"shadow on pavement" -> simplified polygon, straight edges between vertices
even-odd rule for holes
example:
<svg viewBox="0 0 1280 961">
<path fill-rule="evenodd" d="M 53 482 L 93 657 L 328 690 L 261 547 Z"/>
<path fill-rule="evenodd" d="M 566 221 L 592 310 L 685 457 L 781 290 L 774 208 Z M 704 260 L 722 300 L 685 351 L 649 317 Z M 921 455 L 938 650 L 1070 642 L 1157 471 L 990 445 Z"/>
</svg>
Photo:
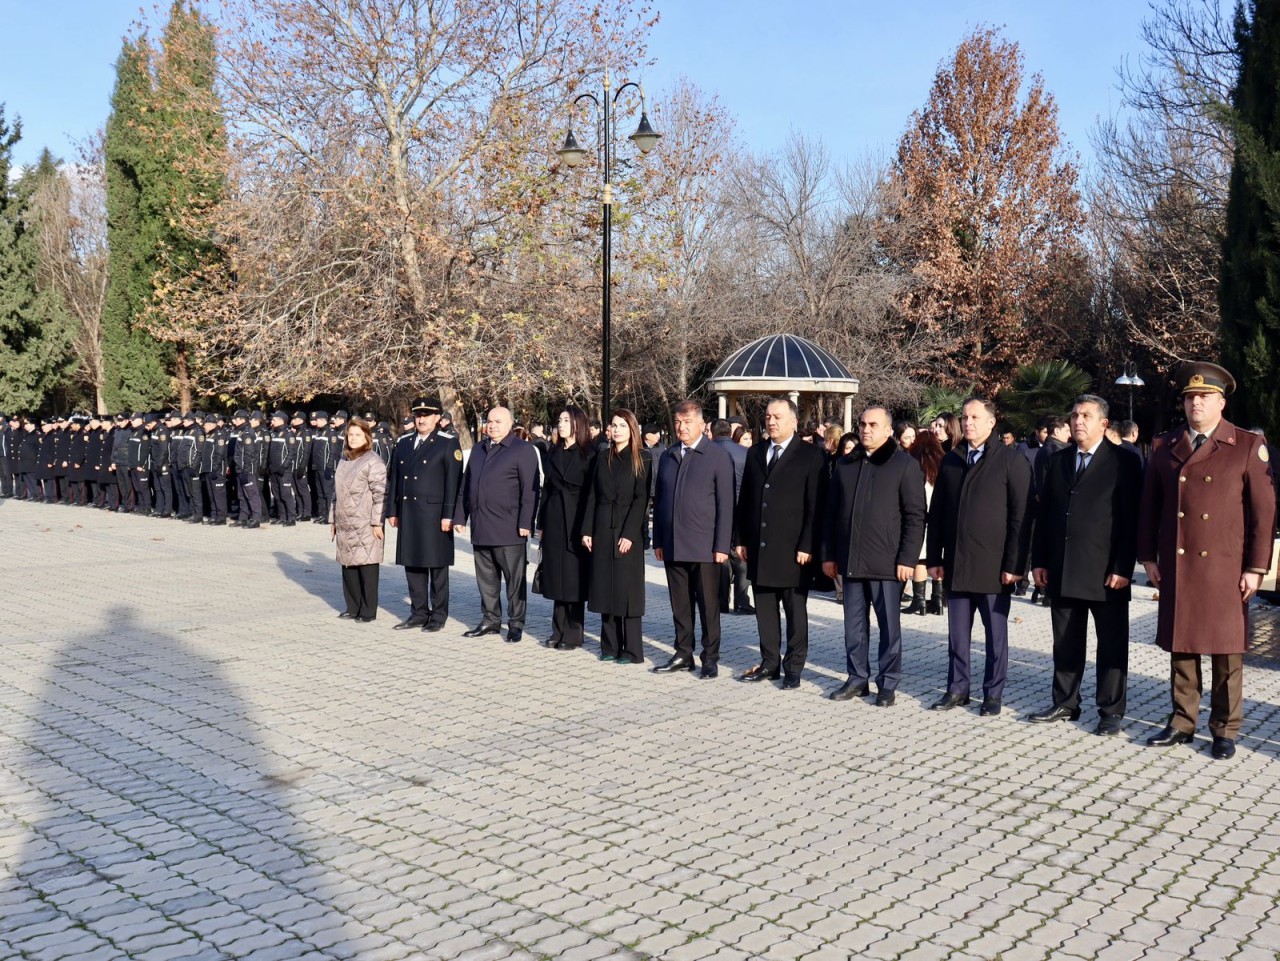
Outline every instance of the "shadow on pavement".
<svg viewBox="0 0 1280 961">
<path fill-rule="evenodd" d="M 22 957 L 135 958 L 155 949 L 168 958 L 250 956 L 270 948 L 294 958 L 349 938 L 348 920 L 330 905 L 328 869 L 307 852 L 307 827 L 290 813 L 291 786 L 300 773 L 266 751 L 257 741 L 254 724 L 219 659 L 176 637 L 141 627 L 128 607 L 112 608 L 101 630 L 62 642 L 28 712 L 29 722 L 6 756 L 5 809 L 20 825 L 23 842 L 1 885 L 6 915 L 1 929 Z"/>
</svg>

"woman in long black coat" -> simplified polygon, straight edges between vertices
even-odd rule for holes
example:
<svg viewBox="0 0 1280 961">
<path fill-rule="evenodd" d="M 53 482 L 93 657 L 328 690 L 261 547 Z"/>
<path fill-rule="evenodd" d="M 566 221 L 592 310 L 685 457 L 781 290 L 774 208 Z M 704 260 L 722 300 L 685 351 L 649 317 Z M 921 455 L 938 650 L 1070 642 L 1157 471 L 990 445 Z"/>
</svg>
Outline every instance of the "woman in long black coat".
<svg viewBox="0 0 1280 961">
<path fill-rule="evenodd" d="M 598 456 L 587 498 L 582 527 L 582 541 L 591 553 L 591 586 L 588 605 L 591 612 L 602 614 L 601 659 L 625 663 L 643 663 L 641 620 L 645 604 L 644 557 L 643 549 L 649 489 L 649 468 L 643 456 L 641 433 L 634 414 L 627 410 L 616 410 L 608 426 L 609 449 Z"/>
<path fill-rule="evenodd" d="M 582 647 L 588 583 L 589 554 L 581 544 L 581 518 L 582 496 L 589 480 L 593 454 L 589 422 L 584 412 L 575 406 L 569 406 L 560 413 L 555 432 L 554 445 L 543 461 L 545 480 L 537 522 L 542 553 L 541 566 L 541 594 L 554 602 L 552 632 L 542 644 L 562 650 L 576 649 Z"/>
</svg>

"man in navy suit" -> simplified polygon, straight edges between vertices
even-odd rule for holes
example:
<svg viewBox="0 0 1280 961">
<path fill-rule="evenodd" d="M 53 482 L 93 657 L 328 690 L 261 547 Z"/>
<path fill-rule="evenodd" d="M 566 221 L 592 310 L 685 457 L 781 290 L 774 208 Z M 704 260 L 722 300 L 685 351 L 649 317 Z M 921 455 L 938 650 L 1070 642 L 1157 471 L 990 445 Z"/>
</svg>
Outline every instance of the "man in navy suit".
<svg viewBox="0 0 1280 961">
<path fill-rule="evenodd" d="M 508 607 L 508 643 L 521 641 L 527 606 L 526 565 L 526 542 L 534 525 L 539 487 L 539 459 L 535 448 L 512 433 L 513 419 L 509 409 L 497 406 L 490 411 L 486 422 L 487 441 L 473 448 L 464 476 L 452 527 L 462 531 L 469 517 L 473 525 L 472 542 L 477 584 L 482 602 L 482 623 L 462 636 L 471 637 L 500 633 L 502 616 L 500 598 L 501 581 L 506 580 Z"/>
<path fill-rule="evenodd" d="M 730 454 L 704 436 L 705 420 L 700 405 L 688 399 L 676 406 L 674 413 L 676 442 L 664 452 L 659 462 L 654 507 L 654 542 L 656 558 L 665 565 L 676 635 L 674 656 L 654 672 L 665 673 L 694 669 L 695 606 L 704 626 L 701 678 L 717 677 L 720 639 L 719 570 L 730 554 L 734 504 L 734 469 Z"/>
<path fill-rule="evenodd" d="M 1137 553 L 1137 526 L 1143 475 L 1140 456 L 1106 439 L 1108 404 L 1102 397 L 1086 394 L 1077 398 L 1069 419 L 1074 444 L 1050 456 L 1041 487 L 1032 558 L 1034 581 L 1050 600 L 1054 641 L 1053 705 L 1028 717 L 1033 722 L 1075 721 L 1080 715 L 1080 691 L 1086 660 L 1087 621 L 1092 614 L 1097 638 L 1097 735 L 1117 735 L 1126 709 L 1130 584 Z"/>
<path fill-rule="evenodd" d="M 443 406 L 437 396 L 416 399 L 411 406 L 414 429 L 399 438 L 392 453 L 387 480 L 384 515 L 398 532 L 396 563 L 404 567 L 411 600 L 410 616 L 394 627 L 401 630 L 417 627 L 429 632 L 439 631 L 447 621 L 449 605 L 449 569 L 454 561 L 453 518 L 463 465 L 458 440 L 437 431 Z"/>
</svg>

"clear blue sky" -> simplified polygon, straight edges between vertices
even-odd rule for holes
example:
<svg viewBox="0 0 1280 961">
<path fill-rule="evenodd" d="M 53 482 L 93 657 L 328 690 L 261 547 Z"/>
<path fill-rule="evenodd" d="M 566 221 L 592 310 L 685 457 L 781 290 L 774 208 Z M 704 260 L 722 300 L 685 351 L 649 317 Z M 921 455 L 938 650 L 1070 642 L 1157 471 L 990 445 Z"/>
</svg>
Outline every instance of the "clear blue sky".
<svg viewBox="0 0 1280 961">
<path fill-rule="evenodd" d="M 651 36 L 650 53 L 658 62 L 641 79 L 652 89 L 662 89 L 682 74 L 706 91 L 716 93 L 738 121 L 740 138 L 753 150 L 775 149 L 792 128 L 823 139 L 836 159 L 854 160 L 870 151 L 890 152 L 912 111 L 923 103 L 939 61 L 975 26 L 994 25 L 1022 46 L 1028 72 L 1040 72 L 1059 103 L 1065 136 L 1088 164 L 1088 134 L 1098 118 L 1117 109 L 1116 67 L 1141 52 L 1140 23 L 1148 12 L 1147 0 L 859 0 L 782 0 L 657 0 L 661 21 Z M 32 162 L 45 145 L 64 158 L 74 157 L 74 144 L 105 122 L 119 43 L 140 11 L 140 0 L 0 0 L 0 99 L 9 117 L 21 114 L 25 135 L 15 154 L 20 163 Z"/>
</svg>

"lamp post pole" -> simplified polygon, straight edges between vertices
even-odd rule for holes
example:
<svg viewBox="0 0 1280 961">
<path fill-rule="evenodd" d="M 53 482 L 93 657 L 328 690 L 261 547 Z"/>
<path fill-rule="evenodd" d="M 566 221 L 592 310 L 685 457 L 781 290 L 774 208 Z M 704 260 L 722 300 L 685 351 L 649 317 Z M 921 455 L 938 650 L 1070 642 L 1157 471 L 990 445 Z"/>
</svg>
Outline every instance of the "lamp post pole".
<svg viewBox="0 0 1280 961">
<path fill-rule="evenodd" d="M 611 178 L 612 145 L 611 132 L 611 110 L 620 95 L 629 87 L 635 87 L 640 92 L 642 109 L 640 121 L 636 131 L 630 137 L 642 154 L 647 154 L 655 146 L 660 135 L 652 129 L 648 121 L 643 88 L 636 82 L 624 82 L 611 97 L 611 79 L 606 68 L 603 85 L 603 94 L 600 99 L 591 93 L 580 94 L 572 103 L 573 108 L 583 99 L 594 103 L 600 113 L 601 125 L 600 149 L 603 179 L 602 196 L 602 275 L 601 320 L 602 324 L 601 375 L 601 424 L 605 424 L 610 414 L 611 394 L 611 245 L 613 196 Z M 587 153 L 578 144 L 569 126 L 564 143 L 557 153 L 570 167 L 576 166 Z"/>
</svg>

